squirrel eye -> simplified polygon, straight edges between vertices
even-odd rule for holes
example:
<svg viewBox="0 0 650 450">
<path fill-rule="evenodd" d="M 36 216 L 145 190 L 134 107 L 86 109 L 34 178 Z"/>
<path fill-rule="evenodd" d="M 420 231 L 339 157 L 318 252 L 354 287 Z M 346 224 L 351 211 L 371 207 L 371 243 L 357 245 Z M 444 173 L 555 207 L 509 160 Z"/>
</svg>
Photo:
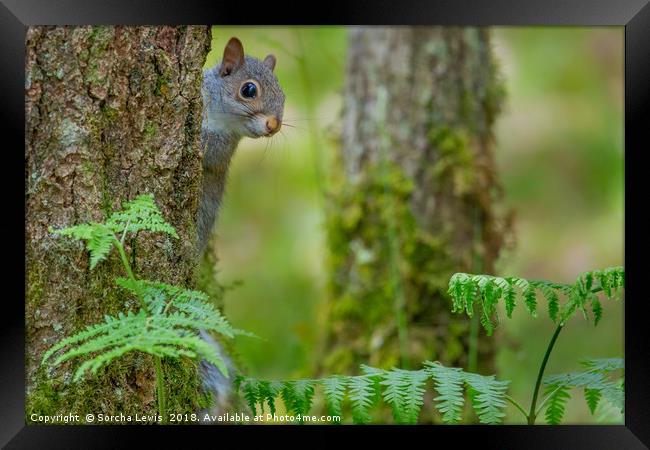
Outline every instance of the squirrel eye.
<svg viewBox="0 0 650 450">
<path fill-rule="evenodd" d="M 255 98 L 257 94 L 257 88 L 255 84 L 251 82 L 246 82 L 248 83 L 244 83 L 240 90 L 242 97 L 247 98 Z"/>
</svg>

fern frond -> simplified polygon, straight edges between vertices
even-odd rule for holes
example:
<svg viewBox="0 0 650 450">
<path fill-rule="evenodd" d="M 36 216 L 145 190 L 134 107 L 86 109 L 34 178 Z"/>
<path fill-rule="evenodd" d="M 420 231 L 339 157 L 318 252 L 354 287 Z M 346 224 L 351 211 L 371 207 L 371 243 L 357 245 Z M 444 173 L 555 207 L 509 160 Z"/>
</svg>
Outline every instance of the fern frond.
<svg viewBox="0 0 650 450">
<path fill-rule="evenodd" d="M 100 223 L 88 223 L 57 230 L 50 230 L 56 234 L 75 238 L 86 242 L 86 248 L 90 254 L 90 268 L 93 269 L 100 261 L 104 260 L 112 248 L 116 239 L 113 231 L 107 225 Z"/>
<path fill-rule="evenodd" d="M 168 223 L 164 219 L 160 211 L 155 203 L 153 195 L 152 194 L 141 195 L 131 201 L 125 202 L 121 211 L 115 211 L 107 220 L 105 224 L 115 232 L 124 232 L 125 230 L 132 233 L 143 230 L 166 233 L 178 239 L 178 235 L 175 229 Z"/>
<path fill-rule="evenodd" d="M 49 229 L 53 233 L 85 241 L 86 247 L 90 254 L 90 268 L 94 269 L 99 262 L 105 259 L 115 243 L 119 242 L 115 233 L 132 232 L 147 230 L 155 232 L 164 232 L 178 239 L 177 231 L 165 221 L 155 203 L 152 195 L 141 195 L 134 200 L 125 203 L 123 210 L 114 212 L 104 223 L 91 222 L 77 225 L 57 230 Z"/>
<path fill-rule="evenodd" d="M 43 361 L 47 361 L 56 353 L 68 347 L 51 364 L 57 365 L 74 358 L 82 357 L 87 358 L 75 372 L 74 381 L 80 379 L 88 369 L 92 374 L 113 360 L 131 351 L 140 351 L 162 357 L 176 357 L 186 356 L 191 358 L 200 357 L 213 364 L 227 377 L 227 369 L 225 363 L 212 346 L 198 336 L 199 330 L 212 330 L 231 337 L 239 331 L 232 328 L 224 318 L 209 304 L 193 298 L 185 298 L 183 302 L 179 301 L 175 306 L 176 310 L 158 312 L 150 316 L 143 308 L 136 314 L 130 312 L 126 315 L 120 313 L 117 318 L 106 315 L 104 323 L 92 325 L 80 332 L 59 342 L 45 353 Z M 183 305 L 190 307 L 183 310 Z"/>
<path fill-rule="evenodd" d="M 427 361 L 424 368 L 434 381 L 436 390 L 440 394 L 434 400 L 436 409 L 441 413 L 443 422 L 448 423 L 458 423 L 461 419 L 461 415 L 464 403 L 463 388 L 465 379 L 463 369 L 446 367 L 437 362 L 431 362 Z"/>
<path fill-rule="evenodd" d="M 546 300 L 549 317 L 556 323 L 564 322 L 579 308 L 587 319 L 586 306 L 590 302 L 594 318 L 594 324 L 598 324 L 602 316 L 602 305 L 596 292 L 601 292 L 607 299 L 619 298 L 624 285 L 624 269 L 618 266 L 605 269 L 581 274 L 573 284 L 554 283 L 546 280 L 529 280 L 513 277 L 504 278 L 487 275 L 475 275 L 463 273 L 455 273 L 449 280 L 448 293 L 452 300 L 452 312 L 466 314 L 471 317 L 474 311 L 474 303 L 479 302 L 481 313 L 480 321 L 489 336 L 498 322 L 496 305 L 500 299 L 504 301 L 507 316 L 510 317 L 518 299 L 523 303 L 526 309 L 535 318 L 537 314 L 539 292 Z M 560 297 L 566 298 L 564 305 L 560 305 Z"/>
<path fill-rule="evenodd" d="M 202 329 L 214 331 L 230 338 L 236 335 L 244 335 L 256 337 L 254 334 L 241 330 L 232 327 L 221 313 L 209 302 L 209 298 L 205 293 L 155 281 L 145 280 L 136 280 L 128 278 L 116 278 L 116 284 L 143 299 L 150 314 L 155 315 L 165 314 L 169 315 L 180 314 L 177 321 L 185 321 L 186 326 L 191 328 L 202 326 Z"/>
<path fill-rule="evenodd" d="M 602 307 L 597 296 L 593 294 L 594 289 L 601 291 L 605 298 L 612 300 L 617 300 L 621 298 L 622 289 L 624 288 L 624 268 L 620 266 L 616 266 L 594 271 L 586 272 L 580 275 L 574 284 L 571 292 L 568 296 L 569 300 L 562 315 L 561 321 L 564 321 L 570 317 L 576 309 L 580 309 L 586 317 L 586 310 L 585 306 L 588 301 L 591 302 L 595 325 L 599 322 L 602 314 Z M 598 281 L 598 285 L 594 287 L 594 281 Z"/>
<path fill-rule="evenodd" d="M 435 389 L 439 395 L 435 399 L 435 406 L 442 414 L 444 423 L 455 423 L 460 421 L 464 403 L 463 390 L 465 386 L 481 423 L 499 423 L 504 416 L 505 398 L 509 381 L 497 381 L 494 376 L 485 376 L 465 372 L 459 368 L 448 368 L 437 362 L 426 361 L 423 368 L 419 370 L 407 370 L 396 368 L 387 370 L 361 365 L 362 375 L 352 376 L 336 375 L 314 380 L 276 381 L 262 381 L 238 376 L 234 383 L 236 390 L 243 393 L 252 410 L 266 400 L 270 407 L 279 395 L 282 399 L 288 411 L 297 414 L 306 415 L 311 407 L 315 385 L 321 385 L 330 415 L 342 416 L 342 404 L 345 397 L 349 398 L 353 422 L 363 424 L 373 421 L 369 411 L 380 398 L 391 406 L 396 423 L 416 424 L 424 401 L 426 383 L 430 377 L 434 380 Z"/>
<path fill-rule="evenodd" d="M 154 282 L 120 279 L 117 284 L 132 291 L 141 293 L 148 300 L 149 312 L 142 309 L 136 314 L 130 312 L 126 315 L 120 313 L 117 318 L 106 316 L 103 323 L 89 326 L 84 330 L 57 343 L 44 354 L 43 361 L 49 360 L 55 353 L 69 347 L 52 362 L 53 366 L 77 357 L 89 358 L 77 369 L 74 377 L 75 381 L 82 377 L 86 369 L 94 373 L 101 367 L 128 352 L 139 351 L 153 355 L 174 357 L 187 356 L 191 358 L 200 357 L 213 364 L 226 376 L 228 372 L 225 364 L 213 347 L 198 336 L 199 330 L 211 330 L 229 337 L 239 334 L 249 334 L 232 327 L 220 313 L 210 304 L 202 300 L 204 294 Z M 170 299 L 166 296 L 171 292 L 175 296 Z"/>
</svg>

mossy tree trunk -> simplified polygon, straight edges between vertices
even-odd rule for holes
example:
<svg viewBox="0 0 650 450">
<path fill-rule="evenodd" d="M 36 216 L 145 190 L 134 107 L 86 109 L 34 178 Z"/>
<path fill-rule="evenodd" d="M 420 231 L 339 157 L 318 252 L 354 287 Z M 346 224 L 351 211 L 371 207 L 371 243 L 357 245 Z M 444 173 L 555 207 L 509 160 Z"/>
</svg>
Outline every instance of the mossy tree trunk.
<svg viewBox="0 0 650 450">
<path fill-rule="evenodd" d="M 421 27 L 364 27 L 350 29 L 344 98 L 342 150 L 334 172 L 339 175 L 329 201 L 328 222 L 330 257 L 330 294 L 323 373 L 357 373 L 360 363 L 383 367 L 419 368 L 423 360 L 439 360 L 444 364 L 493 373 L 494 340 L 478 335 L 475 357 L 470 357 L 471 320 L 452 314 L 446 292 L 449 276 L 456 271 L 490 273 L 500 250 L 507 220 L 496 215 L 494 206 L 500 195 L 492 158 L 493 138 L 492 129 L 504 94 L 491 51 L 488 33 L 485 29 Z M 474 333 L 480 333 L 475 322 Z"/>
<path fill-rule="evenodd" d="M 125 274 L 115 253 L 90 272 L 89 258 L 81 243 L 52 235 L 47 227 L 59 228 L 90 221 L 101 221 L 124 202 L 144 193 L 152 193 L 166 220 L 176 228 L 181 239 L 173 240 L 160 234 L 140 233 L 136 244 L 128 244 L 138 276 L 186 286 L 194 284 L 195 254 L 195 216 L 198 206 L 201 178 L 200 128 L 202 67 L 211 41 L 210 27 L 30 27 L 26 38 L 26 270 L 27 278 L 26 317 L 27 421 L 31 414 L 156 413 L 154 364 L 148 355 L 131 354 L 110 364 L 96 376 L 79 383 L 70 383 L 75 362 L 53 369 L 40 366 L 43 353 L 58 340 L 102 319 L 105 314 L 115 315 L 129 306 L 129 297 L 115 287 L 114 278 Z M 195 363 L 164 360 L 169 412 L 193 411 L 197 402 L 198 382 Z"/>
</svg>

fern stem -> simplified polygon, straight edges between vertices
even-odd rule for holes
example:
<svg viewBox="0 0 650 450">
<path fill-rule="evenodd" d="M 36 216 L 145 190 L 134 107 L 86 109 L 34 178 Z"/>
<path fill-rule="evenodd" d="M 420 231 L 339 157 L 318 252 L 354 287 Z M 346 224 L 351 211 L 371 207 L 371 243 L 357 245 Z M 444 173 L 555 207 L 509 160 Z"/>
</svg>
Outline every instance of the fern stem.
<svg viewBox="0 0 650 450">
<path fill-rule="evenodd" d="M 528 414 L 524 409 L 522 405 L 509 395 L 505 395 L 505 399 L 515 406 L 524 416 L 527 420 L 528 418 Z"/>
<path fill-rule="evenodd" d="M 167 423 L 166 410 L 166 401 L 164 387 L 164 375 L 161 362 L 161 357 L 155 355 L 155 370 L 156 374 L 157 396 L 159 414 L 162 419 L 162 423 Z"/>
<path fill-rule="evenodd" d="M 135 277 L 133 273 L 123 246 L 121 241 L 114 236 L 115 241 L 117 249 L 124 267 L 127 274 L 130 279 L 135 280 Z"/>
<path fill-rule="evenodd" d="M 565 324 L 561 322 L 556 329 L 550 341 L 543 359 L 537 378 L 535 388 L 531 405 L 530 411 L 528 415 L 528 425 L 534 425 L 537 413 L 536 408 L 537 400 L 541 383 L 546 366 L 551 353 L 559 334 Z"/>
</svg>

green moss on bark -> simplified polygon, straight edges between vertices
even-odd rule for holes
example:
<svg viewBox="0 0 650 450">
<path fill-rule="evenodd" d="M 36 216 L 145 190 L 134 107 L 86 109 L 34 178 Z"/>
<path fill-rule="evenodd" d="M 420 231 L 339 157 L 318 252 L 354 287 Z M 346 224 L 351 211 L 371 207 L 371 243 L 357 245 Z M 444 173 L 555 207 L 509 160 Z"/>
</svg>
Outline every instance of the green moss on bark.
<svg viewBox="0 0 650 450">
<path fill-rule="evenodd" d="M 398 344 L 394 302 L 397 288 L 400 284 L 405 300 L 403 307 L 409 330 L 409 359 L 420 361 L 427 359 L 455 360 L 459 356 L 458 345 L 428 347 L 426 343 L 436 342 L 438 333 L 433 322 L 427 322 L 437 311 L 443 315 L 449 315 L 442 304 L 433 300 L 445 298 L 448 280 L 453 272 L 453 259 L 448 253 L 450 246 L 443 235 L 434 235 L 420 227 L 410 208 L 413 182 L 406 177 L 399 166 L 391 164 L 388 170 L 378 167 L 367 168 L 357 184 L 341 184 L 329 195 L 327 222 L 330 305 L 328 325 L 328 336 L 335 336 L 338 344 L 324 362 L 324 373 L 348 373 L 363 363 L 384 368 L 400 365 L 400 349 Z M 460 336 L 466 332 L 466 328 L 457 326 L 449 331 Z M 399 270 L 397 275 L 391 270 L 389 261 L 392 257 Z M 396 243 L 399 251 L 394 257 L 390 249 Z M 391 223 L 396 226 L 395 233 L 390 232 Z"/>
</svg>

